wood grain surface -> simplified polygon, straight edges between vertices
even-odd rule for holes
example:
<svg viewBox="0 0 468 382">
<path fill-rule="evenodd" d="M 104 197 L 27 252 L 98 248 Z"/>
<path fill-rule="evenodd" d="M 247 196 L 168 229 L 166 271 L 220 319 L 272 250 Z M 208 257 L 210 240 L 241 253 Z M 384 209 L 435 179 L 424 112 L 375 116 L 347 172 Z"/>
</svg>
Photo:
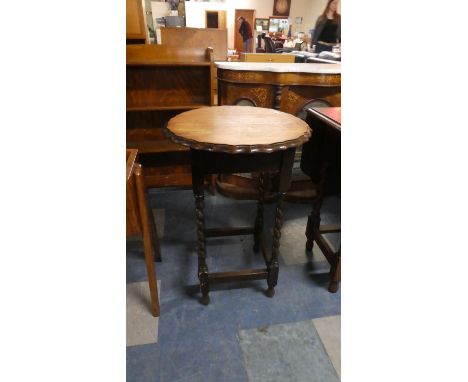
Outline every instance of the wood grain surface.
<svg viewBox="0 0 468 382">
<path fill-rule="evenodd" d="M 341 107 L 312 107 L 306 111 L 313 114 L 317 118 L 332 127 L 341 132 Z"/>
<path fill-rule="evenodd" d="M 126 180 L 128 181 L 132 173 L 136 158 L 138 151 L 139 150 L 133 149 L 127 149 L 126 152 Z"/>
<path fill-rule="evenodd" d="M 308 125 L 303 120 L 286 113 L 271 109 L 255 107 L 235 106 L 221 106 L 217 107 L 206 107 L 182 113 L 171 119 L 167 126 L 168 135 L 176 142 L 197 149 L 214 151 L 235 152 L 268 152 L 285 149 L 292 147 L 297 147 L 309 139 L 311 133 Z"/>
</svg>

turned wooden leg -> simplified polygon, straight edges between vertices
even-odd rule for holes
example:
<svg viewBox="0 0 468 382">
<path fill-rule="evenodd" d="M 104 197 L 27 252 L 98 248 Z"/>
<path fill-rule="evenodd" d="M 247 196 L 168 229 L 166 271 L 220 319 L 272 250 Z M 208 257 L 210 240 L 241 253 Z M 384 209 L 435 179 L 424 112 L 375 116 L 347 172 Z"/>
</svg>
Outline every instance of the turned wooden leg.
<svg viewBox="0 0 468 382">
<path fill-rule="evenodd" d="M 269 297 L 273 297 L 275 293 L 275 287 L 277 283 L 279 270 L 279 261 L 278 263 L 280 241 L 282 221 L 283 217 L 282 205 L 283 203 L 284 193 L 279 193 L 276 206 L 275 217 L 275 222 L 273 230 L 273 240 L 272 255 L 270 261 L 268 265 L 268 279 L 267 277 L 268 289 L 266 295 Z"/>
<path fill-rule="evenodd" d="M 341 280 L 341 249 L 335 254 L 337 257 L 335 264 L 331 267 L 330 275 L 331 279 L 330 281 L 328 290 L 332 293 L 336 293 L 338 290 L 339 284 Z"/>
<path fill-rule="evenodd" d="M 254 233 L 254 246 L 253 248 L 255 253 L 258 253 L 259 249 L 260 236 L 263 230 L 264 201 L 265 193 L 265 175 L 262 171 L 258 179 L 259 183 L 258 191 L 259 189 L 257 208 L 257 213 L 255 222 Z"/>
<path fill-rule="evenodd" d="M 196 214 L 197 234 L 198 271 L 198 275 L 202 297 L 200 302 L 205 305 L 209 304 L 209 287 L 208 268 L 206 262 L 206 249 L 205 230 L 204 207 L 204 182 L 205 176 L 203 166 L 203 152 L 191 149 L 192 163 L 192 186 L 195 199 Z"/>
<path fill-rule="evenodd" d="M 152 233 L 150 228 L 149 217 L 145 195 L 145 188 L 143 179 L 142 166 L 137 164 L 134 172 L 136 180 L 138 199 L 138 205 L 140 214 L 142 231 L 143 231 L 143 236 L 145 260 L 147 270 L 151 304 L 151 312 L 154 317 L 159 317 L 160 313 L 156 274 L 154 266 L 153 255 L 153 243 L 158 237 L 152 237 Z"/>
<path fill-rule="evenodd" d="M 206 243 L 204 231 L 205 227 L 204 220 L 204 198 L 203 194 L 195 195 L 196 209 L 197 234 L 198 242 L 198 246 L 197 250 L 198 254 L 198 274 L 200 285 L 200 289 L 202 294 L 201 303 L 205 305 L 209 304 L 209 291 L 208 268 L 206 262 Z"/>
</svg>

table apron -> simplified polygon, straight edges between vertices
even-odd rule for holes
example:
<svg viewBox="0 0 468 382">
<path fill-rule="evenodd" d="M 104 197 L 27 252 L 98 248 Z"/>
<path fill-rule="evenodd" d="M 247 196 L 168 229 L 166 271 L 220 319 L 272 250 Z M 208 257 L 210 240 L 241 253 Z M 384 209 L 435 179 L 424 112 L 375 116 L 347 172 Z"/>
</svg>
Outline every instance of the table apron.
<svg viewBox="0 0 468 382">
<path fill-rule="evenodd" d="M 247 172 L 257 172 L 261 171 L 268 172 L 280 172 L 284 159 L 290 155 L 294 156 L 295 148 L 269 153 L 242 153 L 234 154 L 219 152 L 214 152 L 191 149 L 192 159 L 192 167 L 197 169 L 204 174 L 240 173 Z"/>
</svg>

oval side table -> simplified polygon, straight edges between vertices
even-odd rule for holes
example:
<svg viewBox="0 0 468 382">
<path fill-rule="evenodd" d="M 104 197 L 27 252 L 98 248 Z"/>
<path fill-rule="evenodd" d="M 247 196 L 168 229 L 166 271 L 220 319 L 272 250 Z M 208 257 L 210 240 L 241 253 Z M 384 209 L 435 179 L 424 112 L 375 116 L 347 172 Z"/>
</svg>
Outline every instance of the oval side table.
<svg viewBox="0 0 468 382">
<path fill-rule="evenodd" d="M 311 133 L 308 125 L 300 119 L 289 114 L 272 109 L 240 106 L 216 106 L 200 108 L 182 113 L 171 119 L 166 128 L 166 133 L 174 142 L 190 147 L 192 158 L 192 185 L 195 198 L 198 246 L 198 274 L 202 296 L 201 302 L 206 306 L 209 302 L 209 283 L 228 282 L 238 280 L 251 280 L 266 279 L 268 284 L 267 297 L 273 297 L 278 277 L 279 267 L 278 260 L 282 218 L 282 200 L 289 186 L 296 147 L 301 145 L 309 139 Z M 226 228 L 205 228 L 204 209 L 204 186 L 203 179 L 206 174 L 261 172 L 256 220 L 253 227 Z M 206 237 L 212 237 L 254 234 L 254 251 L 261 249 L 267 268 L 214 273 L 209 273 L 206 261 Z M 271 253 L 267 253 L 263 231 L 263 214 L 264 182 L 266 173 L 275 175 L 276 210 Z"/>
</svg>

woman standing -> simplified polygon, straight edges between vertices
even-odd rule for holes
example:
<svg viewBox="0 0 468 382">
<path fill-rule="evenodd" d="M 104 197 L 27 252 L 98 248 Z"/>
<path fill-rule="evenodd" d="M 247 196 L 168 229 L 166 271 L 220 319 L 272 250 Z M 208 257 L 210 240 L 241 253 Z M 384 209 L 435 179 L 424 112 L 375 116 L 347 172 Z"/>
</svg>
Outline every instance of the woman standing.
<svg viewBox="0 0 468 382">
<path fill-rule="evenodd" d="M 311 48 L 316 44 L 316 48 L 315 52 L 319 53 L 322 51 L 332 51 L 332 47 L 341 41 L 341 15 L 337 13 L 338 0 L 328 0 L 326 7 L 322 15 L 317 19 L 311 44 Z"/>
</svg>

